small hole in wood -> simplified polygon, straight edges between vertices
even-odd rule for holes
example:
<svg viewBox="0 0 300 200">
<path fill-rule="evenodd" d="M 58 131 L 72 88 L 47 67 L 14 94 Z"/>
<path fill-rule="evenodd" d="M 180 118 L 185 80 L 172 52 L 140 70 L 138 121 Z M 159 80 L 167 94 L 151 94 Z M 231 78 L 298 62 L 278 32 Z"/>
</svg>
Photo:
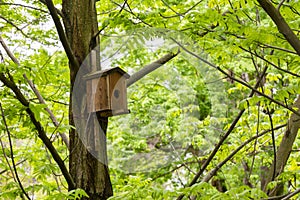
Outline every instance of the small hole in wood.
<svg viewBox="0 0 300 200">
<path fill-rule="evenodd" d="M 115 98 L 119 98 L 120 94 L 120 91 L 116 89 L 114 92 L 114 96 Z"/>
</svg>

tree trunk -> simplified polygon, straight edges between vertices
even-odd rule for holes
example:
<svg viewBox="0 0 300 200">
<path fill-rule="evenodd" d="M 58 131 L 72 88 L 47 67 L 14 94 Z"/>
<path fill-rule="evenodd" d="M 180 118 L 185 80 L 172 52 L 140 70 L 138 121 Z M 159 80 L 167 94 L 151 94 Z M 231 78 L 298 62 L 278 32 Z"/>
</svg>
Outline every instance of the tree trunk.
<svg viewBox="0 0 300 200">
<path fill-rule="evenodd" d="M 97 159 L 88 151 L 86 146 L 79 136 L 78 132 L 71 128 L 70 133 L 70 148 L 69 167 L 70 173 L 74 180 L 76 188 L 81 188 L 85 190 L 89 196 L 89 199 L 106 199 L 112 195 L 112 188 L 108 171 L 107 162 L 101 162 Z M 98 30 L 97 21 L 97 17 L 94 0 L 63 0 L 62 7 L 64 25 L 66 34 L 72 50 L 79 64 L 81 64 L 92 49 L 95 48 L 98 43 L 98 39 L 94 37 Z M 71 64 L 69 64 L 70 70 L 70 74 L 71 90 L 69 114 L 70 125 L 74 126 L 73 112 L 72 107 L 72 93 L 77 73 L 79 69 Z M 102 123 L 100 124 L 105 136 L 107 127 L 107 119 L 102 119 Z M 105 138 L 102 137 L 101 145 L 104 145 L 103 157 L 106 157 L 106 144 Z M 85 91 L 85 85 L 83 84 L 81 89 Z M 95 131 L 96 129 L 90 127 L 91 131 Z M 81 101 L 80 104 L 85 104 L 85 101 Z"/>
</svg>

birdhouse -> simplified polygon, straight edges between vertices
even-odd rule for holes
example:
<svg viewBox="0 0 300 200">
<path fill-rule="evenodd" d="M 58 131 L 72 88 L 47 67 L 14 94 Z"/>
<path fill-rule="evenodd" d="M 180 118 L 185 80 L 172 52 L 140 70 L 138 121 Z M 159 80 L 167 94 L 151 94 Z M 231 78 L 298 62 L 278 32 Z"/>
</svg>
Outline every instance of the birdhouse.
<svg viewBox="0 0 300 200">
<path fill-rule="evenodd" d="M 93 112 L 97 112 L 101 117 L 106 117 L 129 113 L 127 105 L 127 91 L 126 80 L 131 76 L 121 69 L 122 68 L 117 67 L 116 68 L 112 68 L 100 71 L 97 71 L 89 74 L 84 77 L 86 81 L 87 95 L 87 108 L 89 113 Z"/>
</svg>

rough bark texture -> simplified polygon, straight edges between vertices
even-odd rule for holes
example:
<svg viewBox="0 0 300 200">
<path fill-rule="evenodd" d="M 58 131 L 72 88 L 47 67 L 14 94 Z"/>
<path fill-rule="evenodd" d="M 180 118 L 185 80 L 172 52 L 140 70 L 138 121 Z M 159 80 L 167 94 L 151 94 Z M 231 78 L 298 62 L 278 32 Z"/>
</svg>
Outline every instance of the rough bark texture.
<svg viewBox="0 0 300 200">
<path fill-rule="evenodd" d="M 264 190 L 266 190 L 267 185 L 271 180 L 273 176 L 274 168 L 275 166 L 275 177 L 276 177 L 282 173 L 289 157 L 296 137 L 299 129 L 300 127 L 300 117 L 293 113 L 292 114 L 289 120 L 288 119 L 288 124 L 281 142 L 276 155 L 276 163 L 273 162 L 272 166 L 270 168 L 266 177 L 266 181 L 264 186 Z M 282 185 L 280 185 L 269 191 L 269 195 L 272 196 L 279 195 L 282 190 Z M 294 107 L 298 108 L 300 111 L 300 94 L 295 102 Z"/>
<path fill-rule="evenodd" d="M 79 137 L 78 133 L 73 128 L 70 132 L 70 159 L 69 163 L 70 173 L 73 178 L 77 188 L 81 188 L 85 190 L 89 196 L 89 199 L 106 199 L 110 196 L 112 196 L 112 188 L 109 176 L 107 165 L 100 162 L 93 156 L 90 153 Z M 98 31 L 96 10 L 95 8 L 95 0 L 63 0 L 63 20 L 67 37 L 74 55 L 76 58 L 79 64 L 81 64 L 92 49 L 96 46 L 98 42 L 94 37 Z M 70 71 L 71 95 L 78 70 L 76 66 L 72 66 L 70 62 Z M 70 124 L 74 126 L 74 123 L 72 107 L 72 102 L 70 102 L 70 110 L 69 114 Z M 103 120 L 105 122 L 100 124 L 106 134 L 107 120 Z M 83 104 L 86 102 L 81 102 L 79 103 Z M 101 144 L 105 144 L 104 140 Z"/>
</svg>

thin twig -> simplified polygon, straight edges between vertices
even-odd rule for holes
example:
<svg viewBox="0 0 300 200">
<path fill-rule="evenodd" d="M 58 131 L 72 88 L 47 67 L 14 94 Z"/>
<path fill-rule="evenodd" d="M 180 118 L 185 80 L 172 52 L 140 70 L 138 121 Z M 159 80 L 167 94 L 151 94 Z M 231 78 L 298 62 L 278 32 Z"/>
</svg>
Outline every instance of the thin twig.
<svg viewBox="0 0 300 200">
<path fill-rule="evenodd" d="M 16 3 L 8 3 L 0 2 L 0 7 L 1 5 L 16 6 L 26 8 L 39 11 L 45 13 L 49 13 L 47 11 L 42 9 L 27 5 L 20 4 Z"/>
<path fill-rule="evenodd" d="M 158 174 L 156 177 L 152 178 L 152 182 L 153 181 L 159 178 L 164 177 L 164 176 L 169 174 L 189 164 L 194 164 L 199 162 L 197 161 L 188 161 L 190 162 L 186 162 L 179 164 L 181 165 L 178 165 L 169 171 L 165 172 L 161 174 Z"/>
<path fill-rule="evenodd" d="M 5 73 L 0 73 L 0 80 L 6 87 L 10 88 L 15 95 L 18 100 L 26 109 L 26 111 L 29 116 L 31 121 L 34 125 L 38 133 L 38 136 L 46 146 L 50 152 L 54 160 L 55 160 L 61 171 L 68 184 L 70 190 L 71 189 L 75 189 L 75 185 L 74 181 L 69 172 L 64 162 L 48 137 L 45 131 L 43 126 L 41 124 L 36 118 L 33 112 L 29 107 L 29 102 L 25 97 L 12 79 L 12 78 L 8 79 L 4 74 Z"/>
<path fill-rule="evenodd" d="M 60 193 L 61 192 L 60 185 L 59 187 L 59 182 L 57 178 L 55 173 L 54 172 L 52 168 L 51 169 L 52 174 L 53 172 L 53 177 L 57 185 L 57 189 Z M 47 150 L 46 151 L 47 158 L 50 164 L 52 165 L 51 157 L 50 156 Z"/>
<path fill-rule="evenodd" d="M 23 30 L 16 25 L 11 21 L 0 15 L 0 19 L 2 19 L 7 23 L 14 27 L 15 28 L 19 31 L 20 31 L 22 35 L 23 35 L 27 38 L 30 38 L 27 34 L 23 32 Z"/>
<path fill-rule="evenodd" d="M 184 17 L 183 16 L 183 15 L 174 10 L 168 3 L 163 0 L 161 0 L 165 6 L 169 8 L 171 10 L 178 16 Z"/>
<path fill-rule="evenodd" d="M 26 161 L 28 160 L 26 159 L 25 159 L 21 161 L 17 163 L 16 162 L 16 166 L 17 166 L 25 162 Z M 0 170 L 0 175 L 8 171 L 9 170 L 5 169 L 1 171 Z M 2 148 L 4 147 L 2 142 L 0 138 L 0 141 Z M 14 175 L 12 171 L 12 168 L 11 171 L 14 178 Z M 5 152 L 4 153 L 5 155 Z"/>
<path fill-rule="evenodd" d="M 277 155 L 276 150 L 275 135 L 273 125 L 273 121 L 270 111 L 269 107 L 267 105 L 266 110 L 267 108 L 267 112 L 269 119 L 271 127 L 272 144 L 274 157 L 273 163 L 274 161 L 274 168 L 272 176 L 272 179 L 270 180 L 274 181 L 275 180 L 276 172 L 276 171 Z"/>
<path fill-rule="evenodd" d="M 182 49 L 193 56 L 197 58 L 201 61 L 205 63 L 214 68 L 228 77 L 233 80 L 237 82 L 250 89 L 254 92 L 264 97 L 274 103 L 282 107 L 287 109 L 292 112 L 298 116 L 300 116 L 300 112 L 295 110 L 294 108 L 290 107 L 279 101 L 261 92 L 254 87 L 239 79 L 232 76 L 224 70 L 208 61 L 202 58 L 196 54 L 190 51 L 181 44 L 174 40 Z"/>
<path fill-rule="evenodd" d="M 216 173 L 220 168 L 230 160 L 235 155 L 242 149 L 251 142 L 268 133 L 273 130 L 273 131 L 276 130 L 280 129 L 286 126 L 287 126 L 287 124 L 283 124 L 273 128 L 264 131 L 259 134 L 258 134 L 247 140 L 243 143 L 237 148 L 229 155 L 222 161 L 221 162 L 217 164 L 217 166 L 208 173 L 207 174 L 203 179 L 202 182 L 208 182 Z"/>
<path fill-rule="evenodd" d="M 152 26 L 143 20 L 137 15 L 133 12 L 129 4 L 128 3 L 127 1 L 127 5 L 128 9 L 122 7 L 124 6 L 122 5 L 121 5 L 118 3 L 114 1 L 111 1 L 112 3 L 116 5 L 122 9 L 123 8 L 123 10 L 131 14 L 136 18 L 142 22 L 144 24 L 150 27 L 152 27 Z"/>
<path fill-rule="evenodd" d="M 0 142 L 3 153 L 3 155 L 6 161 L 10 171 L 15 182 L 17 182 L 17 180 L 16 180 L 14 172 L 12 167 L 10 163 L 7 155 L 5 149 L 5 147 L 0 137 Z M 2 171 L 1 170 L 0 174 L 2 174 L 6 172 L 7 171 L 9 170 L 6 169 Z"/>
<path fill-rule="evenodd" d="M 31 80 L 30 81 L 26 75 L 27 74 L 23 74 L 23 76 L 30 86 L 33 91 L 37 97 L 40 103 L 46 105 L 45 109 L 48 113 L 50 115 L 50 119 L 51 119 L 55 127 L 58 128 L 60 124 L 53 113 L 48 107 L 44 99 L 40 93 Z M 62 133 L 58 132 L 62 139 L 65 144 L 68 148 L 69 150 L 69 141 L 65 133 Z"/>
<path fill-rule="evenodd" d="M 279 11 L 281 7 L 285 1 L 286 0 L 280 0 L 282 1 L 278 4 L 277 9 Z"/>
<path fill-rule="evenodd" d="M 239 48 L 240 48 L 245 51 L 257 57 L 266 62 L 275 68 L 279 70 L 289 74 L 298 78 L 300 78 L 300 75 L 284 69 L 282 68 L 281 68 L 273 63 L 269 61 L 263 57 L 257 54 L 258 53 L 253 53 L 253 52 L 244 48 L 240 46 Z"/>
<path fill-rule="evenodd" d="M 197 174 L 195 175 L 193 179 L 189 184 L 189 186 L 191 186 L 195 184 L 199 178 L 203 173 L 215 156 L 224 142 L 232 132 L 240 119 L 245 111 L 245 109 L 242 109 L 234 120 L 231 125 L 227 131 L 222 137 L 219 141 L 215 146 L 215 147 L 209 156 L 201 167 Z M 262 72 L 260 77 L 259 78 L 259 79 L 250 94 L 249 97 L 252 97 L 255 93 L 255 91 L 259 86 L 268 68 L 267 69 L 267 65 Z M 203 59 L 197 55 L 192 52 L 191 52 L 184 47 L 180 44 L 181 47 L 187 52 L 193 55 L 197 58 L 198 58 L 205 63 L 206 63 L 215 68 L 215 65 L 214 65 Z M 182 194 L 178 196 L 177 200 L 180 200 L 186 195 Z M 227 74 L 223 69 L 222 71 L 226 74 Z M 234 79 L 233 78 L 232 75 L 230 78 Z"/>
<path fill-rule="evenodd" d="M 251 164 L 249 175 L 250 177 L 253 171 L 254 167 L 254 166 L 256 155 L 257 146 L 258 140 L 259 130 L 260 126 L 259 128 L 260 122 L 260 101 L 257 106 L 257 111 L 258 109 L 257 115 L 257 119 L 256 134 L 257 138 L 255 140 L 253 147 L 253 155 L 252 159 Z"/>
<path fill-rule="evenodd" d="M 30 200 L 30 198 L 26 191 L 25 190 L 20 180 L 17 170 L 14 158 L 13 148 L 10 131 L 9 131 L 4 112 L 1 102 L 0 103 L 0 108 L 3 121 L 8 137 L 10 148 L 10 154 L 14 171 L 16 178 L 20 188 L 25 196 Z"/>
<path fill-rule="evenodd" d="M 270 48 L 282 51 L 293 54 L 297 55 L 297 52 L 287 49 L 275 46 L 274 46 L 267 44 L 259 43 L 259 46 L 267 48 Z"/>
<path fill-rule="evenodd" d="M 108 24 L 106 24 L 99 30 L 98 31 L 93 37 L 93 38 L 97 38 L 103 30 L 109 26 L 109 22 Z M 129 4 L 127 2 L 127 0 L 125 0 L 121 8 L 117 14 L 113 17 L 111 18 L 114 18 L 121 14 L 125 7 L 125 5 Z M 115 7 L 118 8 L 118 7 L 119 6 Z"/>
<path fill-rule="evenodd" d="M 163 16 L 160 12 L 159 14 L 161 17 L 166 18 L 171 18 L 178 17 L 178 14 L 181 16 L 183 16 L 192 10 L 204 0 L 201 0 L 196 3 L 191 7 L 185 11 L 186 12 L 175 14 L 177 15 L 167 16 Z"/>
</svg>

